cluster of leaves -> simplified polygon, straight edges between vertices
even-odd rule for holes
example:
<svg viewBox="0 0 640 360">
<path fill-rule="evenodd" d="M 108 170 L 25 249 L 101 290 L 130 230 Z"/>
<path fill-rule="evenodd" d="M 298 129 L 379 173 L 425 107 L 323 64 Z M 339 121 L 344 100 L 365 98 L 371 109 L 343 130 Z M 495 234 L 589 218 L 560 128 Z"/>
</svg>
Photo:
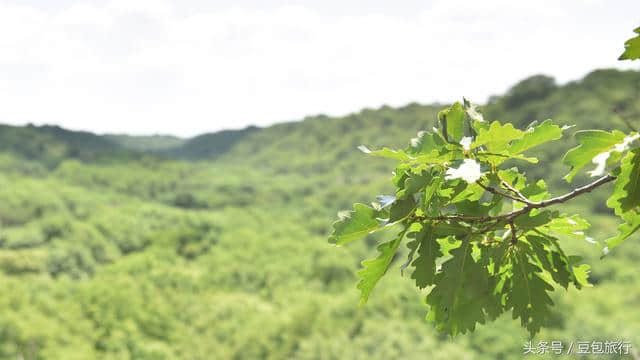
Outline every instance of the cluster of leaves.
<svg viewBox="0 0 640 360">
<path fill-rule="evenodd" d="M 408 258 L 400 269 L 411 269 L 411 277 L 419 288 L 429 290 L 426 300 L 428 308 L 427 319 L 433 321 L 438 329 L 453 335 L 473 331 L 478 323 L 483 324 L 510 310 L 533 337 L 549 319 L 552 302 L 549 293 L 559 286 L 567 289 L 571 284 L 579 289 L 588 285 L 589 265 L 581 264 L 581 257 L 566 254 L 560 244 L 561 240 L 576 239 L 594 241 L 583 232 L 591 225 L 578 215 L 570 215 L 546 208 L 567 201 L 615 180 L 614 190 L 607 203 L 624 222 L 619 229 L 619 235 L 606 241 L 605 253 L 640 229 L 640 134 L 596 130 L 578 131 L 576 135 L 579 145 L 568 152 L 562 161 L 572 169 L 565 178 L 569 183 L 584 166 L 596 166 L 589 174 L 598 180 L 558 197 L 551 196 L 544 181 L 529 182 L 517 166 L 519 162 L 537 163 L 538 159 L 525 154 L 531 149 L 561 138 L 567 126 L 561 127 L 549 120 L 531 123 L 525 130 L 516 129 L 511 123 L 487 122 L 474 106 L 465 100 L 438 113 L 438 128 L 418 133 L 405 150 L 359 148 L 367 154 L 399 160 L 392 179 L 396 194 L 380 196 L 370 205 L 356 203 L 351 211 L 341 213 L 329 240 L 332 244 L 343 245 L 372 233 L 387 229 L 400 231 L 394 239 L 377 246 L 379 256 L 362 262 L 363 268 L 358 272 L 362 303 L 366 302 L 376 284 L 389 269 L 403 241 L 407 238 Z"/>
</svg>

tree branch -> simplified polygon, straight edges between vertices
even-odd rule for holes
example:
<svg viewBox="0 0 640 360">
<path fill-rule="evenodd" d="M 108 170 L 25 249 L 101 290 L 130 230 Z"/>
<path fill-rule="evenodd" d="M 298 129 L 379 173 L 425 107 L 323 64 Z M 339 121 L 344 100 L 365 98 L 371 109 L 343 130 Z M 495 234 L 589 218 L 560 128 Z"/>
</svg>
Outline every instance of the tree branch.
<svg viewBox="0 0 640 360">
<path fill-rule="evenodd" d="M 531 203 L 528 207 L 537 208 L 542 208 L 550 206 L 559 203 L 563 203 L 576 197 L 582 194 L 590 192 L 596 188 L 602 185 L 615 180 L 616 177 L 608 174 L 591 183 L 584 186 L 578 188 L 564 195 L 558 197 L 543 201 L 535 203 Z"/>
<path fill-rule="evenodd" d="M 433 217 L 417 216 L 416 219 L 436 221 L 458 221 L 470 223 L 481 223 L 504 220 L 511 222 L 517 217 L 521 215 L 526 214 L 535 209 L 545 208 L 557 204 L 566 202 L 582 194 L 590 192 L 600 186 L 616 179 L 616 177 L 608 174 L 589 184 L 575 189 L 568 193 L 551 199 L 538 202 L 532 202 L 527 200 L 526 204 L 523 208 L 505 214 L 494 216 L 468 216 L 456 214 Z M 490 229 L 494 226 L 489 226 L 484 229 Z"/>
</svg>

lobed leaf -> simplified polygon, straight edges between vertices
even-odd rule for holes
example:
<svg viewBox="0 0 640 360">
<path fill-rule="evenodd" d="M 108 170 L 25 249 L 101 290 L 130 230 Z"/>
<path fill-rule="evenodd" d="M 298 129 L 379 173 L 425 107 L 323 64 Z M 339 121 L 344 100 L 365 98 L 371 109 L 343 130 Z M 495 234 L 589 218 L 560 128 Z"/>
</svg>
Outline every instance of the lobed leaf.
<svg viewBox="0 0 640 360">
<path fill-rule="evenodd" d="M 430 225 L 424 225 L 420 232 L 414 233 L 415 240 L 413 240 L 416 246 L 418 257 L 413 261 L 412 265 L 415 269 L 411 277 L 416 281 L 416 285 L 420 288 L 424 288 L 434 283 L 436 271 L 436 260 L 443 255 L 435 233 Z"/>
<path fill-rule="evenodd" d="M 416 138 L 411 139 L 409 146 L 406 151 L 406 152 L 411 154 L 415 156 L 423 155 L 438 154 L 445 147 L 445 143 L 440 135 L 432 132 L 422 131 L 418 133 Z"/>
<path fill-rule="evenodd" d="M 414 173 L 408 174 L 404 182 L 404 187 L 397 192 L 397 198 L 405 198 L 413 195 L 419 192 L 424 190 L 427 186 L 433 182 L 433 177 L 429 171 L 423 171 L 418 174 Z"/>
<path fill-rule="evenodd" d="M 575 280 L 576 288 L 578 284 L 583 287 L 594 287 L 589 281 L 589 277 L 591 266 L 587 264 L 582 264 L 577 266 L 572 266 L 573 274 Z"/>
<path fill-rule="evenodd" d="M 343 213 L 340 220 L 336 221 L 333 225 L 334 230 L 329 238 L 329 242 L 338 245 L 343 245 L 355 240 L 359 239 L 372 232 L 382 229 L 383 225 L 379 219 L 383 214 L 383 212 L 357 202 L 353 207 L 354 210 L 346 213 Z"/>
<path fill-rule="evenodd" d="M 361 145 L 357 148 L 364 153 L 369 155 L 379 157 L 397 160 L 402 161 L 408 161 L 413 159 L 402 150 L 395 150 L 385 147 L 379 150 L 372 150 L 367 147 L 363 145 Z"/>
<path fill-rule="evenodd" d="M 506 296 L 506 309 L 512 309 L 512 315 L 514 319 L 520 319 L 521 325 L 527 329 L 532 337 L 533 337 L 548 320 L 550 316 L 550 305 L 554 304 L 547 292 L 553 291 L 553 287 L 543 279 L 540 275 L 542 271 L 539 267 L 529 262 L 526 254 L 526 248 L 518 243 L 518 249 L 510 254 L 509 259 L 511 266 L 512 273 L 505 286 Z"/>
<path fill-rule="evenodd" d="M 595 157 L 601 154 L 611 151 L 614 146 L 624 141 L 626 135 L 619 131 L 615 130 L 611 132 L 607 132 L 602 130 L 586 130 L 576 132 L 575 136 L 580 145 L 568 151 L 563 158 L 563 162 L 571 167 L 570 172 L 564 178 L 570 183 L 581 168 L 592 162 Z"/>
<path fill-rule="evenodd" d="M 449 142 L 458 144 L 464 136 L 464 129 L 465 111 L 460 103 L 457 102 L 450 107 L 438 113 L 438 118 L 440 121 L 445 139 Z"/>
<path fill-rule="evenodd" d="M 620 172 L 616 179 L 613 192 L 607 201 L 607 206 L 613 209 L 617 215 L 621 215 L 639 206 L 640 206 L 640 149 L 632 149 L 623 159 L 620 168 Z"/>
<path fill-rule="evenodd" d="M 417 205 L 413 196 L 408 197 L 403 199 L 398 199 L 391 205 L 390 210 L 389 222 L 392 223 L 399 221 L 405 218 L 414 211 Z"/>
<path fill-rule="evenodd" d="M 472 249 L 471 241 L 463 241 L 462 246 L 450 251 L 452 257 L 442 264 L 442 269 L 435 277 L 435 286 L 427 297 L 426 301 L 429 306 L 429 311 L 427 315 L 427 319 L 434 322 L 437 329 L 448 333 L 452 336 L 474 330 L 477 323 L 485 323 L 485 309 L 490 307 L 492 295 L 489 286 L 489 275 L 486 268 L 475 261 L 471 255 Z"/>
<path fill-rule="evenodd" d="M 519 154 L 525 151 L 548 142 L 560 139 L 563 135 L 563 131 L 564 129 L 555 124 L 550 120 L 546 120 L 540 125 L 527 129 L 522 138 L 514 140 L 509 148 L 509 152 L 513 154 Z"/>
<path fill-rule="evenodd" d="M 520 139 L 525 135 L 521 130 L 515 129 L 513 125 L 509 123 L 504 125 L 497 121 L 493 121 L 488 129 L 480 129 L 475 141 L 471 144 L 471 148 L 474 149 L 484 145 L 490 153 L 499 153 L 507 149 L 510 142 L 514 140 Z"/>
<path fill-rule="evenodd" d="M 630 212 L 623 214 L 622 217 L 625 222 L 618 226 L 618 234 L 615 236 L 606 240 L 607 247 L 607 251 L 612 249 L 616 247 L 621 244 L 621 243 L 639 230 L 640 230 L 640 213 L 634 211 L 630 211 Z"/>
<path fill-rule="evenodd" d="M 396 239 L 382 244 L 377 247 L 377 249 L 380 254 L 374 259 L 366 260 L 362 262 L 363 268 L 357 274 L 360 279 L 357 288 L 361 291 L 360 304 L 363 305 L 367 302 L 370 295 L 378 281 L 379 281 L 386 272 L 401 242 L 404 235 L 404 231 Z"/>
</svg>

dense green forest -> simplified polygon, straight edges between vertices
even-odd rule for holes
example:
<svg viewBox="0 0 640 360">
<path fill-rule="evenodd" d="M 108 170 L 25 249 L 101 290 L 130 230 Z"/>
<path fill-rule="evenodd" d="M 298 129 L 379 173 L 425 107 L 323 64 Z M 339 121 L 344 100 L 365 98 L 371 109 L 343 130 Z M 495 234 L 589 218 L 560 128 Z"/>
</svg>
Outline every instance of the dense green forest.
<svg viewBox="0 0 640 360">
<path fill-rule="evenodd" d="M 365 307 L 358 307 L 355 270 L 388 235 L 370 235 L 365 242 L 335 249 L 326 242 L 336 212 L 349 208 L 354 200 L 365 203 L 372 201 L 370 194 L 388 194 L 393 161 L 367 159 L 357 148 L 360 144 L 401 147 L 420 130 L 431 128 L 444 104 L 411 104 L 398 108 L 367 109 L 342 117 L 313 116 L 297 122 L 203 135 L 187 140 L 170 137 L 102 136 L 50 126 L 0 127 L 0 144 L 0 358 L 23 359 L 518 359 L 529 336 L 508 314 L 468 335 L 449 338 L 424 321 L 423 296 L 400 271 L 399 259 Z M 605 204 L 608 189 L 603 189 L 563 206 L 563 210 L 581 213 L 591 220 L 590 240 L 563 243 L 564 248 L 583 255 L 592 267 L 592 289 L 555 291 L 552 319 L 535 339 L 564 341 L 625 340 L 640 348 L 640 279 L 636 265 L 640 259 L 640 240 L 637 235 L 601 259 L 601 246 L 595 245 L 614 233 L 617 222 Z M 534 120 L 554 119 L 557 124 L 577 125 L 568 132 L 589 128 L 624 129 L 640 126 L 640 71 L 597 70 L 578 81 L 560 85 L 546 75 L 528 78 L 481 107 L 486 118 L 512 122 L 522 127 Z M 531 166 L 527 169 L 529 179 L 546 178 L 554 195 L 567 190 L 566 169 L 558 159 L 575 143 L 570 135 L 567 140 L 543 147 L 537 155 L 549 167 Z M 586 178 L 576 178 L 575 184 L 585 183 Z"/>
</svg>

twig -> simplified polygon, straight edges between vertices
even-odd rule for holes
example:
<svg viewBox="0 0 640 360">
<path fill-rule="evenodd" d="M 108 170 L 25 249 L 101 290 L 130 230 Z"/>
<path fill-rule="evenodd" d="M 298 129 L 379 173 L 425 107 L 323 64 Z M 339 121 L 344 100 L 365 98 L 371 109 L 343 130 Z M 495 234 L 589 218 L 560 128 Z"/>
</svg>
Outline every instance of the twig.
<svg viewBox="0 0 640 360">
<path fill-rule="evenodd" d="M 528 204 L 532 202 L 523 194 L 518 190 L 512 186 L 507 182 L 504 180 L 500 179 L 501 181 L 501 185 L 506 188 L 509 192 L 510 191 L 520 198 L 521 200 L 522 201 Z"/>
<path fill-rule="evenodd" d="M 515 197 L 511 195 L 497 191 L 495 188 L 482 184 L 480 181 L 475 182 L 485 190 L 496 195 L 502 196 L 510 199 L 515 201 L 522 202 L 526 204 L 529 204 L 528 200 Z"/>
</svg>

